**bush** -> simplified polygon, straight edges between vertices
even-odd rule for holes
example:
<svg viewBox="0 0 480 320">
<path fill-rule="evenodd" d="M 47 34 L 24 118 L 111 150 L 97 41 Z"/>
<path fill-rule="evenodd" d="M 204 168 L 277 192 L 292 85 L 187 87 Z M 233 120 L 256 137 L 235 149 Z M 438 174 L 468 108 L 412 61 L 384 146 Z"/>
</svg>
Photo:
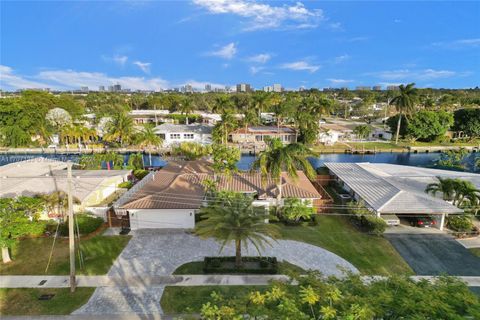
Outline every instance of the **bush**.
<svg viewBox="0 0 480 320">
<path fill-rule="evenodd" d="M 279 215 L 279 219 L 287 224 L 299 224 L 306 221 L 310 221 L 316 213 L 315 209 L 311 206 L 311 202 L 307 200 L 303 201 L 297 198 L 288 198 L 284 200 L 284 206 L 280 208 Z"/>
<path fill-rule="evenodd" d="M 130 181 L 127 181 L 123 182 L 119 184 L 118 183 L 118 188 L 123 188 L 130 189 L 133 185 L 134 184 Z"/>
<path fill-rule="evenodd" d="M 133 173 L 134 177 L 138 180 L 142 180 L 145 176 L 149 174 L 149 172 L 148 170 L 140 169 L 136 169 L 138 170 L 134 170 Z"/>
<path fill-rule="evenodd" d="M 81 214 L 75 214 L 75 232 L 77 229 L 77 225 L 78 223 L 78 228 L 81 235 L 89 234 L 97 230 L 104 222 L 102 218 L 83 213 Z M 68 220 L 60 224 L 59 229 L 59 234 L 62 236 L 68 236 Z"/>
<path fill-rule="evenodd" d="M 28 236 L 33 237 L 37 237 L 41 236 L 45 233 L 47 225 L 47 221 L 43 220 L 38 220 L 40 221 L 32 221 L 32 225 L 33 223 L 34 225 L 33 229 L 32 227 L 29 234 L 28 235 Z"/>
<path fill-rule="evenodd" d="M 473 227 L 472 218 L 470 215 L 462 214 L 464 215 L 452 215 L 447 218 L 447 226 L 451 229 L 455 231 L 462 232 L 467 232 L 472 231 Z"/>
<path fill-rule="evenodd" d="M 204 273 L 216 273 L 220 274 L 237 273 L 260 274 L 278 274 L 278 263 L 276 257 L 242 257 L 243 267 L 238 269 L 235 265 L 235 257 L 204 257 Z"/>
<path fill-rule="evenodd" d="M 349 214 L 351 214 L 351 221 L 364 231 L 371 233 L 377 236 L 383 234 L 386 229 L 387 225 L 383 219 L 376 216 L 369 210 L 365 206 L 363 201 L 358 202 L 352 201 L 347 204 Z"/>
</svg>

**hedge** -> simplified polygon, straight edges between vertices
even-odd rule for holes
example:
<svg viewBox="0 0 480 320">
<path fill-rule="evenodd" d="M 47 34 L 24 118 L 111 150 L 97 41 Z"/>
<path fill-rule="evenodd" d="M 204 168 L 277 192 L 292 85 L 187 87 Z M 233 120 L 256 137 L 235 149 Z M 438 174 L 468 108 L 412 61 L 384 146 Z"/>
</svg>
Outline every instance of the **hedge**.
<svg viewBox="0 0 480 320">
<path fill-rule="evenodd" d="M 102 218 L 94 216 L 87 214 L 75 214 L 75 232 L 77 229 L 77 222 L 78 224 L 78 229 L 81 235 L 89 234 L 97 230 L 104 222 Z M 68 236 L 68 220 L 61 223 L 58 230 L 61 236 Z"/>
<path fill-rule="evenodd" d="M 249 267 L 245 264 L 240 268 L 233 266 L 235 262 L 235 257 L 230 256 L 228 257 L 204 257 L 204 273 L 237 273 L 260 274 L 278 274 L 278 263 L 276 257 L 242 257 L 242 262 L 246 263 L 251 262 L 257 262 L 259 267 Z M 225 264 L 229 264 L 226 267 Z"/>
<path fill-rule="evenodd" d="M 123 182 L 119 184 L 118 183 L 118 188 L 123 188 L 130 189 L 133 185 L 134 184 L 130 181 L 127 181 Z"/>
</svg>

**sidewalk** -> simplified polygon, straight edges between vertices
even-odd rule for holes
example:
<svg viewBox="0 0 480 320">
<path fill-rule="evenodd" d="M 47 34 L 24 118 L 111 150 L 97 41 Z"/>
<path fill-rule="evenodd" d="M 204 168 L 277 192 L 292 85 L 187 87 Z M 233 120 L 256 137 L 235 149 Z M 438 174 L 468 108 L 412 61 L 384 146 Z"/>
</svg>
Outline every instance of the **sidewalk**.
<svg viewBox="0 0 480 320">
<path fill-rule="evenodd" d="M 146 287 L 169 286 L 193 286 L 216 285 L 232 286 L 233 285 L 268 285 L 270 281 L 275 280 L 289 282 L 288 276 L 282 275 L 178 275 L 166 276 L 144 277 L 114 277 L 103 275 L 101 276 L 77 276 L 77 287 Z M 0 288 L 64 288 L 69 287 L 69 276 L 0 276 Z M 462 276 L 458 278 L 465 282 L 468 286 L 475 287 L 480 287 L 480 276 Z M 438 277 L 435 276 L 410 276 L 413 280 L 418 281 L 422 279 L 433 281 Z M 363 276 L 362 279 L 367 282 L 384 277 L 380 276 Z"/>
</svg>

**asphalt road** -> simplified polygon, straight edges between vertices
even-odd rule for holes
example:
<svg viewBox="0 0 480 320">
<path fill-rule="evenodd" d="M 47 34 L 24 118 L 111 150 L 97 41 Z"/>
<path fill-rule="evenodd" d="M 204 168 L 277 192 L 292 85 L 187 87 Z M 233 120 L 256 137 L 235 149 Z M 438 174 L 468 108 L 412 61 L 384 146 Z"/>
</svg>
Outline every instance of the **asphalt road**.
<svg viewBox="0 0 480 320">
<path fill-rule="evenodd" d="M 480 258 L 474 255 L 457 242 L 450 236 L 446 235 L 428 234 L 385 234 L 386 237 L 415 272 L 418 275 L 437 275 L 446 274 L 460 276 L 480 276 Z"/>
</svg>

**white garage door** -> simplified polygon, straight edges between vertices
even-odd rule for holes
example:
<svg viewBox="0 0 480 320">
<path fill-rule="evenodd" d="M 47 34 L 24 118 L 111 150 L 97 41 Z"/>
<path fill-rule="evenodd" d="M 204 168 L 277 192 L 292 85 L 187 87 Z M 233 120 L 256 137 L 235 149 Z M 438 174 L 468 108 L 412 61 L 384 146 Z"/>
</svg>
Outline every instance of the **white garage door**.
<svg viewBox="0 0 480 320">
<path fill-rule="evenodd" d="M 194 228 L 194 223 L 195 219 L 194 214 L 194 210 L 186 210 L 179 209 L 175 210 L 148 210 L 130 211 L 130 225 L 132 230 L 148 228 L 181 228 L 185 229 Z"/>
</svg>

